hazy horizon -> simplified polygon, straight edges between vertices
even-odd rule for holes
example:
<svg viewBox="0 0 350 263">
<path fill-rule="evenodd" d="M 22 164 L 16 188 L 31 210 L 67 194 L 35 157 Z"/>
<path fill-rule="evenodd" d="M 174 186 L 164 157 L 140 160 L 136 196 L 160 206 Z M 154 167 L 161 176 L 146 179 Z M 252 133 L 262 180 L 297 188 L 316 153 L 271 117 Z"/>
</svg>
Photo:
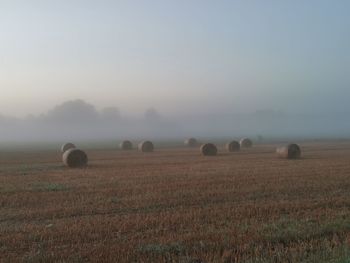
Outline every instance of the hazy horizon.
<svg viewBox="0 0 350 263">
<path fill-rule="evenodd" d="M 278 140 L 332 139 L 349 139 L 350 127 L 347 114 L 329 114 L 325 115 L 303 114 L 289 114 L 284 112 L 271 110 L 260 110 L 250 113 L 235 113 L 229 112 L 223 113 L 197 114 L 189 112 L 186 116 L 170 116 L 153 107 L 146 109 L 143 114 L 132 116 L 124 113 L 119 107 L 106 107 L 98 110 L 94 105 L 83 100 L 71 100 L 55 106 L 44 114 L 28 116 L 24 118 L 17 118 L 0 116 L 0 143 L 41 142 L 88 141 L 92 143 L 96 142 L 119 141 L 125 139 L 139 140 L 149 139 L 159 141 L 175 141 L 180 142 L 186 138 L 191 137 L 207 140 L 220 140 L 239 139 L 247 136 L 258 142 L 270 142 Z"/>
<path fill-rule="evenodd" d="M 343 0 L 332 2 L 324 0 L 298 1 L 211 1 L 207 0 L 179 1 L 81 1 L 35 1 L 5 0 L 0 2 L 0 89 L 0 116 L 13 116 L 21 119 L 36 118 L 64 102 L 80 99 L 94 106 L 98 112 L 107 107 L 119 108 L 121 114 L 130 118 L 142 116 L 147 109 L 154 108 L 168 121 L 183 127 L 188 122 L 194 126 L 190 131 L 206 129 L 216 134 L 227 134 L 235 130 L 229 125 L 224 126 L 225 120 L 234 121 L 233 116 L 253 115 L 257 112 L 281 113 L 287 115 L 285 122 L 295 126 L 291 134 L 300 134 L 313 131 L 333 135 L 350 133 L 346 117 L 350 112 L 350 74 L 348 65 L 350 61 L 350 18 L 348 14 L 350 2 Z M 241 124 L 241 132 L 262 133 L 274 130 L 276 134 L 283 134 L 284 122 L 276 116 L 270 129 L 259 129 L 261 124 L 258 119 L 252 124 Z M 218 127 L 213 128 L 216 119 L 222 119 Z M 195 123 L 195 118 L 203 118 L 200 125 Z M 316 116 L 319 120 L 317 124 L 310 122 Z"/>
</svg>

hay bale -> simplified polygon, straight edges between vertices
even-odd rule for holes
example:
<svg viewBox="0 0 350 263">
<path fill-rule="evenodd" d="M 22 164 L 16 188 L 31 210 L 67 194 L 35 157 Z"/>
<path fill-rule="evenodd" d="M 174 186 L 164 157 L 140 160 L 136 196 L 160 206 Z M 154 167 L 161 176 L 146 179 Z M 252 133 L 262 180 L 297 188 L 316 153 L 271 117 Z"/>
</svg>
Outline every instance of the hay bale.
<svg viewBox="0 0 350 263">
<path fill-rule="evenodd" d="M 154 150 L 154 146 L 152 142 L 150 141 L 145 141 L 141 142 L 138 146 L 138 149 L 142 152 L 153 152 Z"/>
<path fill-rule="evenodd" d="M 131 150 L 133 149 L 133 145 L 131 141 L 127 140 L 126 140 L 120 143 L 120 149 L 125 150 Z"/>
<path fill-rule="evenodd" d="M 241 148 L 251 148 L 253 145 L 252 139 L 251 141 L 249 138 L 244 138 L 240 140 L 240 144 Z"/>
<path fill-rule="evenodd" d="M 84 167 L 86 166 L 88 162 L 88 158 L 86 154 L 86 153 L 81 150 L 75 148 L 73 149 L 67 150 L 63 155 L 63 163 L 67 166 L 71 168 L 75 168 Z"/>
<path fill-rule="evenodd" d="M 294 144 L 289 144 L 289 145 L 277 148 L 276 152 L 278 156 L 278 157 L 282 158 L 293 159 L 297 159 L 301 157 L 301 149 L 299 146 L 299 145 L 292 143 Z"/>
<path fill-rule="evenodd" d="M 61 151 L 63 153 L 67 151 L 67 150 L 76 148 L 76 146 L 72 143 L 67 143 L 63 145 L 62 144 Z"/>
<path fill-rule="evenodd" d="M 201 151 L 202 155 L 207 156 L 213 156 L 217 155 L 218 150 L 216 146 L 214 144 L 210 143 L 205 143 L 207 144 L 203 144 L 200 148 L 200 153 Z"/>
<path fill-rule="evenodd" d="M 241 147 L 239 142 L 235 141 L 233 141 L 229 142 L 226 146 L 226 150 L 227 148 L 228 152 L 233 152 L 240 151 L 240 149 Z"/>
<path fill-rule="evenodd" d="M 185 146 L 190 147 L 196 147 L 198 145 L 198 141 L 194 138 L 190 138 L 186 140 L 185 139 L 185 143 L 184 141 Z"/>
</svg>

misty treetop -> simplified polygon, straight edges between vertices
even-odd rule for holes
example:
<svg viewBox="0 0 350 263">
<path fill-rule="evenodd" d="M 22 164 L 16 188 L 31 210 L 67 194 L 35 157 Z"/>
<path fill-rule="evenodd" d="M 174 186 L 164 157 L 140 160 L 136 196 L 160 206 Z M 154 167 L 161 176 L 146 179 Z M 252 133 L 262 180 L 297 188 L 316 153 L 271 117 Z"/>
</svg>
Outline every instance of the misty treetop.
<svg viewBox="0 0 350 263">
<path fill-rule="evenodd" d="M 67 101 L 54 107 L 46 113 L 38 116 L 29 115 L 25 118 L 8 117 L 0 115 L 0 141 L 57 140 L 69 140 L 96 139 L 100 140 L 109 139 L 130 139 L 134 138 L 141 139 L 178 138 L 184 139 L 190 136 L 213 138 L 214 137 L 237 139 L 245 135 L 253 138 L 264 137 L 278 137 L 291 136 L 295 137 L 306 136 L 313 137 L 346 136 L 350 131 L 350 125 L 347 121 L 348 116 L 339 114 L 335 115 L 292 115 L 270 109 L 261 110 L 250 113 L 239 113 L 233 112 L 206 114 L 194 114 L 190 112 L 183 116 L 178 115 L 168 116 L 151 107 L 145 110 L 144 114 L 139 116 L 130 116 L 122 114 L 118 107 L 106 107 L 100 110 L 93 105 L 83 100 L 79 99 Z"/>
</svg>

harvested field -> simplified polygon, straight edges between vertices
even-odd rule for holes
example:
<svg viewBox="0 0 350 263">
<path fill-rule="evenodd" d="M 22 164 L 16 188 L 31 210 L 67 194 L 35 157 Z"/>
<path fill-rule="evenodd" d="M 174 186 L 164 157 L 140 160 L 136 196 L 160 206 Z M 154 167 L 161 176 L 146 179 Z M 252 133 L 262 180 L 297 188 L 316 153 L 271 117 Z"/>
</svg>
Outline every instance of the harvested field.
<svg viewBox="0 0 350 263">
<path fill-rule="evenodd" d="M 60 154 L 53 151 L 41 151 L 29 153 L 0 152 L 0 262 L 176 262 L 346 262 L 350 254 L 350 142 L 303 143 L 303 157 L 298 160 L 276 159 L 275 145 L 260 145 L 231 154 L 220 148 L 216 158 L 200 156 L 198 149 L 159 149 L 150 156 L 137 151 L 87 150 L 89 166 L 83 169 L 70 169 L 63 166 Z"/>
</svg>

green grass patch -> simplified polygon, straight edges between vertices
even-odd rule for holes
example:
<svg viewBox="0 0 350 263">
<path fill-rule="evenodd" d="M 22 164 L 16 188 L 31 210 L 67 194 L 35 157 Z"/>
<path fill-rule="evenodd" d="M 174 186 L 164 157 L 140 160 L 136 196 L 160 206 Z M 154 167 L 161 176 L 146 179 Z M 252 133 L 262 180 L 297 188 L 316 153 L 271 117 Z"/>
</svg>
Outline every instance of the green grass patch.
<svg viewBox="0 0 350 263">
<path fill-rule="evenodd" d="M 26 164 L 21 164 L 23 165 L 8 166 L 4 166 L 0 168 L 0 174 L 6 174 L 6 175 L 10 174 L 15 175 L 20 175 L 24 176 L 38 173 L 39 172 L 48 172 L 57 170 L 61 170 L 63 166 L 62 164 L 30 164 L 32 165 Z"/>
<path fill-rule="evenodd" d="M 350 232 L 350 217 L 345 218 L 339 218 L 332 221 L 326 222 L 318 222 L 314 220 L 307 220 L 299 221 L 285 218 L 271 224 L 265 225 L 262 230 L 261 234 L 264 240 L 265 241 L 272 244 L 282 244 L 287 245 L 292 242 L 309 241 L 315 239 L 329 238 L 334 235 L 343 236 L 345 233 Z"/>
</svg>

